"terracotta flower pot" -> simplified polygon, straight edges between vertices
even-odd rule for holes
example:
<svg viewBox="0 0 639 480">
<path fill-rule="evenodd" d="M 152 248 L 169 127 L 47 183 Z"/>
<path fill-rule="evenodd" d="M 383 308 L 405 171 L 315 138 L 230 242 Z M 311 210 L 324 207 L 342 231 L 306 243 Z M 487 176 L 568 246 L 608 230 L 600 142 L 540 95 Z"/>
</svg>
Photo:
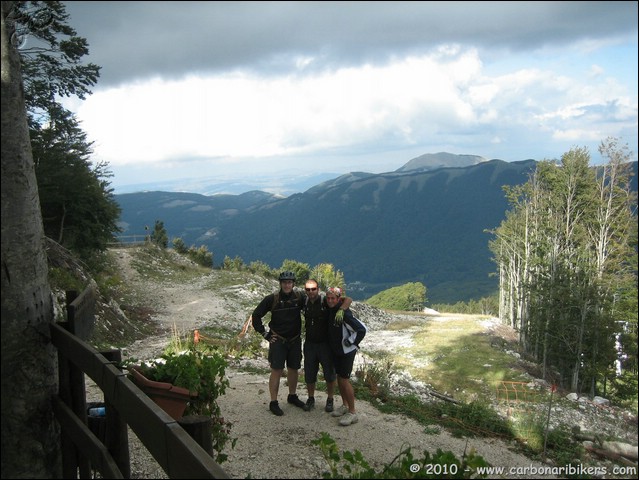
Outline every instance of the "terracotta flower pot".
<svg viewBox="0 0 639 480">
<path fill-rule="evenodd" d="M 150 380 L 143 375 L 138 367 L 132 366 L 129 370 L 135 382 L 141 390 L 145 392 L 152 400 L 174 419 L 177 420 L 182 417 L 188 403 L 191 398 L 197 396 L 197 392 L 191 392 L 185 388 L 179 387 L 169 383 Z"/>
</svg>

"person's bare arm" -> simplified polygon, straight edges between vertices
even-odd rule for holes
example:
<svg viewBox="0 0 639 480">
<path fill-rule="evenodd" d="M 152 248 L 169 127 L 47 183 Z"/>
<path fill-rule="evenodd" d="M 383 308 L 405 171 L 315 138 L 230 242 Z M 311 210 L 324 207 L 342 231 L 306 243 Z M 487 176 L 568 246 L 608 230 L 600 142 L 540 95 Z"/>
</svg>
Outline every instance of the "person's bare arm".
<svg viewBox="0 0 639 480">
<path fill-rule="evenodd" d="M 343 310 L 345 310 L 349 308 L 352 303 L 352 299 L 349 297 L 345 296 L 342 298 L 342 302 L 340 308 Z"/>
</svg>

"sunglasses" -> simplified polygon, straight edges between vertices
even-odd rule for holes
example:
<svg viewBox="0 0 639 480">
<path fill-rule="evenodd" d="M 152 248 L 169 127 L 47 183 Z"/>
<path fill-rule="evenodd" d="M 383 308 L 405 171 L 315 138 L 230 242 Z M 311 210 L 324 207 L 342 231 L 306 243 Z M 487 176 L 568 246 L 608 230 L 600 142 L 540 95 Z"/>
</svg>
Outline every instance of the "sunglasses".
<svg viewBox="0 0 639 480">
<path fill-rule="evenodd" d="M 316 288 L 305 288 L 306 291 L 315 291 L 318 289 Z"/>
</svg>

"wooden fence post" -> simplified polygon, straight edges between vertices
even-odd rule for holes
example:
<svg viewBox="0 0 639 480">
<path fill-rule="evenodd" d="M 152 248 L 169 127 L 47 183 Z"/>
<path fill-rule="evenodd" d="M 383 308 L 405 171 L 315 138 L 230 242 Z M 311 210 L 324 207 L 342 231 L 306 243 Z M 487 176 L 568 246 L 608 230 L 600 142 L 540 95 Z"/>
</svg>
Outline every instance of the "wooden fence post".
<svg viewBox="0 0 639 480">
<path fill-rule="evenodd" d="M 68 392 L 70 401 L 68 404 L 77 416 L 87 425 L 86 389 L 85 386 L 84 373 L 77 367 L 69 362 L 67 362 L 66 370 L 68 373 Z M 82 319 L 76 318 L 76 310 L 72 304 L 79 296 L 77 291 L 66 291 L 67 320 L 64 324 L 65 328 L 71 333 L 75 335 L 83 329 L 77 325 L 82 323 Z M 75 449 L 77 458 L 77 465 L 79 472 L 80 478 L 91 478 L 91 472 L 90 462 Z"/>
<path fill-rule="evenodd" d="M 130 478 L 130 461 L 128 437 L 128 426 L 122 419 L 119 413 L 110 403 L 105 400 L 106 414 L 106 433 L 104 443 L 116 463 L 124 478 Z M 121 350 L 117 349 L 100 352 L 106 359 L 114 363 L 119 364 L 122 359 Z"/>
<path fill-rule="evenodd" d="M 211 456 L 213 456 L 212 438 L 211 417 L 202 415 L 190 415 L 179 418 L 178 422 L 187 433 Z"/>
</svg>

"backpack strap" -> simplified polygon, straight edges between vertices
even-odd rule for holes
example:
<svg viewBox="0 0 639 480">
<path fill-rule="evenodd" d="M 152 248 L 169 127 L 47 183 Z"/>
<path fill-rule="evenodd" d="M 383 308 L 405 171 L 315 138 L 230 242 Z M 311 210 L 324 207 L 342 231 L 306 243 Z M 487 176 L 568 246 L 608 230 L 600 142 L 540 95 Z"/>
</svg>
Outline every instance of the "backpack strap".
<svg viewBox="0 0 639 480">
<path fill-rule="evenodd" d="M 279 291 L 274 294 L 273 303 L 270 310 L 272 312 L 275 308 L 279 302 Z"/>
<path fill-rule="evenodd" d="M 323 311 L 325 310 L 325 303 L 324 305 L 325 294 L 321 291 L 318 296 L 318 299 L 320 303 L 320 310 Z M 306 315 L 307 314 L 309 299 L 308 295 L 306 295 L 304 307 L 304 315 Z"/>
</svg>

